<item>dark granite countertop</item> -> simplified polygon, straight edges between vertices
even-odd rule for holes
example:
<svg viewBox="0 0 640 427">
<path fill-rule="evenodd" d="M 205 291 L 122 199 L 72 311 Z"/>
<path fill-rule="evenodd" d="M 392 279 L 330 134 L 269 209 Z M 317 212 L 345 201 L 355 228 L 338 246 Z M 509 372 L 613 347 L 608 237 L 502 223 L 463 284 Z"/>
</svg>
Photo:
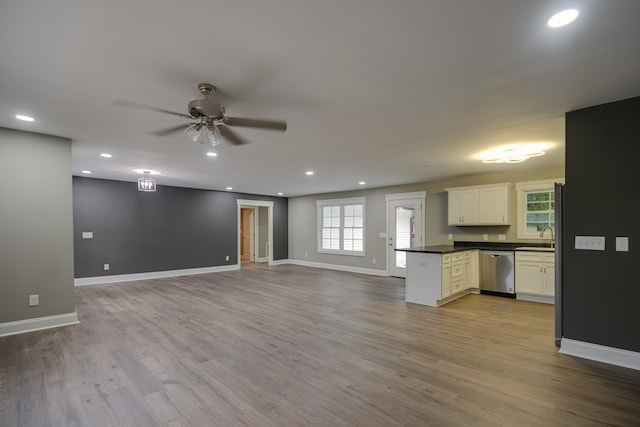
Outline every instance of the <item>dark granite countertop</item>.
<svg viewBox="0 0 640 427">
<path fill-rule="evenodd" d="M 512 251 L 522 247 L 548 247 L 548 244 L 523 243 L 509 242 L 454 242 L 454 245 L 436 245 L 408 248 L 395 248 L 396 251 L 427 253 L 449 253 L 473 249 L 497 251 Z"/>
<path fill-rule="evenodd" d="M 446 253 L 467 250 L 472 248 L 457 248 L 452 245 L 434 245 L 430 246 L 426 246 L 409 248 L 395 248 L 396 251 L 412 252 L 427 253 Z"/>
</svg>

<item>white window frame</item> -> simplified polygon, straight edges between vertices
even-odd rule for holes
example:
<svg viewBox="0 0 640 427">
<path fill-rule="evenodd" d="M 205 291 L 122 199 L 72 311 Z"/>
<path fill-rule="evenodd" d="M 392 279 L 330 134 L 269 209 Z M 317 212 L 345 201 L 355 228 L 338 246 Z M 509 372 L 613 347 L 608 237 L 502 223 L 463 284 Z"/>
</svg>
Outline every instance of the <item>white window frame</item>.
<svg viewBox="0 0 640 427">
<path fill-rule="evenodd" d="M 526 194 L 532 192 L 537 192 L 554 191 L 554 183 L 565 183 L 565 178 L 558 178 L 556 179 L 531 181 L 516 183 L 515 187 L 517 194 L 517 239 L 529 239 L 546 240 L 550 239 L 548 235 L 541 237 L 539 232 L 527 232 L 526 227 Z"/>
<path fill-rule="evenodd" d="M 366 230 L 366 197 L 356 197 L 352 198 L 330 199 L 320 200 L 316 200 L 317 210 L 317 253 L 357 256 L 365 256 L 365 252 L 366 242 L 365 238 Z M 362 205 L 363 209 L 363 227 L 362 225 L 363 234 L 362 239 L 363 243 L 363 247 L 362 251 L 344 250 L 344 207 L 349 205 Z M 329 206 L 340 206 L 340 230 L 339 234 L 340 250 L 322 249 L 322 243 L 323 213 L 323 208 Z"/>
</svg>

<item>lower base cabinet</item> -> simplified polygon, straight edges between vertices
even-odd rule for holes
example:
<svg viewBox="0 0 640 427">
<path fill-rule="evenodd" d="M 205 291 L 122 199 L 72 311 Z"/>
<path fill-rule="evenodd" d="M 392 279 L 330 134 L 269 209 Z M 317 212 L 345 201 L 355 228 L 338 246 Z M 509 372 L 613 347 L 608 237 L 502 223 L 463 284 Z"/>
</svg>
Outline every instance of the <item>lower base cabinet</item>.
<svg viewBox="0 0 640 427">
<path fill-rule="evenodd" d="M 525 294 L 550 297 L 555 296 L 555 259 L 553 253 L 528 252 L 515 252 L 515 273 L 516 295 Z"/>
</svg>

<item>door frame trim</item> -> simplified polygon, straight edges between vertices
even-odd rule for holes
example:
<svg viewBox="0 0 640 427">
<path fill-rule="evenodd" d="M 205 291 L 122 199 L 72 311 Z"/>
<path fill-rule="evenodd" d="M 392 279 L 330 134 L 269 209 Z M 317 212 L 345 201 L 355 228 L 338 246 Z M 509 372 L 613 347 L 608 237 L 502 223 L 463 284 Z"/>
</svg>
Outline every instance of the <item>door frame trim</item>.
<svg viewBox="0 0 640 427">
<path fill-rule="evenodd" d="M 385 241 L 386 253 L 386 275 L 390 276 L 390 253 L 389 236 L 391 227 L 390 222 L 389 207 L 390 209 L 390 202 L 399 200 L 412 199 L 420 199 L 422 203 L 421 216 L 420 220 L 421 222 L 421 240 L 424 245 L 425 237 L 425 217 L 426 197 L 427 191 L 420 191 L 418 192 L 396 193 L 385 195 L 386 217 L 386 231 L 385 235 L 386 239 Z"/>
<path fill-rule="evenodd" d="M 272 243 L 273 229 L 273 210 L 274 202 L 272 201 L 241 199 L 237 199 L 237 265 L 241 267 L 241 208 L 251 208 L 255 209 L 254 214 L 254 221 L 257 221 L 258 216 L 257 207 L 268 207 L 268 230 L 267 241 L 268 261 L 268 265 L 272 265 L 273 263 Z M 259 239 L 255 239 L 254 244 L 259 241 Z M 256 260 L 258 253 L 260 252 L 256 252 Z"/>
</svg>

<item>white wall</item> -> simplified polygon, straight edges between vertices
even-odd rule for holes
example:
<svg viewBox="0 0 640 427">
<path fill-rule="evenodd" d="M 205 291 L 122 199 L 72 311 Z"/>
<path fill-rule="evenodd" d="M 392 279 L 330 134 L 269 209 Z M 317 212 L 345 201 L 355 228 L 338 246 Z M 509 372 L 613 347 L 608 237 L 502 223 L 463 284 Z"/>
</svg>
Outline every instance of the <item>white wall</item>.
<svg viewBox="0 0 640 427">
<path fill-rule="evenodd" d="M 517 239 L 516 214 L 516 192 L 512 189 L 511 206 L 512 225 L 496 227 L 451 227 L 447 225 L 447 194 L 444 188 L 505 182 L 517 182 L 550 179 L 564 177 L 564 166 L 549 168 L 463 176 L 444 180 L 373 189 L 295 197 L 289 199 L 289 259 L 342 266 L 381 270 L 386 270 L 386 239 L 378 237 L 380 232 L 386 232 L 386 208 L 385 195 L 389 194 L 422 191 L 427 191 L 425 211 L 425 245 L 449 244 L 448 234 L 452 233 L 456 241 L 482 241 L 482 234 L 489 234 L 489 241 L 498 241 L 498 234 L 506 234 L 506 242 L 529 242 Z M 317 253 L 316 200 L 341 198 L 366 196 L 365 227 L 365 257 L 323 254 Z"/>
</svg>

